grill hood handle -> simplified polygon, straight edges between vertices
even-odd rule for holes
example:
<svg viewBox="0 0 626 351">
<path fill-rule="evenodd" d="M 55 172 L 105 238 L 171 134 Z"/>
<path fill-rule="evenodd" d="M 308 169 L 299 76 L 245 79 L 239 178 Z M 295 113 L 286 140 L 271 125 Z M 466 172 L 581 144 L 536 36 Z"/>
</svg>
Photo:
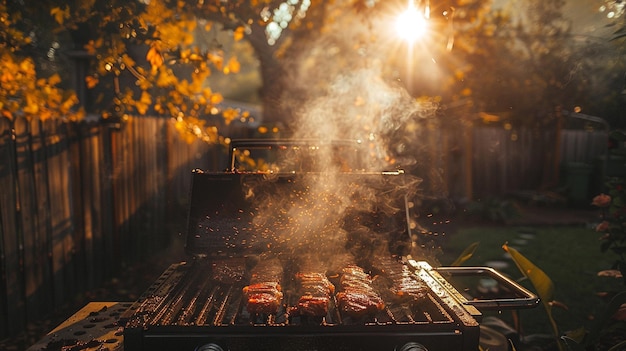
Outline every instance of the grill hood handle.
<svg viewBox="0 0 626 351">
<path fill-rule="evenodd" d="M 458 292 L 454 294 L 461 304 L 473 306 L 480 310 L 528 309 L 536 307 L 540 301 L 539 297 L 513 280 L 494 269 L 490 267 L 460 267 L 441 267 L 433 268 L 435 274 L 439 274 L 450 275 L 451 277 L 458 276 L 470 276 L 490 278 L 497 282 L 515 295 L 514 297 L 486 299 L 475 299 L 469 300 Z"/>
</svg>

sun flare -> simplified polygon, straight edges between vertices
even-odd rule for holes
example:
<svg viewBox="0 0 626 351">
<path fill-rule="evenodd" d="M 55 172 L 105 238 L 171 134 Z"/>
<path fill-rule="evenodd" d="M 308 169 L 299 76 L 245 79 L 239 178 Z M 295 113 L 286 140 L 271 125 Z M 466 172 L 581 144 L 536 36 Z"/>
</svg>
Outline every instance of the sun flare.
<svg viewBox="0 0 626 351">
<path fill-rule="evenodd" d="M 423 37 L 427 29 L 427 22 L 423 15 L 413 6 L 411 6 L 397 17 L 395 27 L 398 35 L 404 40 L 410 42 L 414 42 Z"/>
</svg>

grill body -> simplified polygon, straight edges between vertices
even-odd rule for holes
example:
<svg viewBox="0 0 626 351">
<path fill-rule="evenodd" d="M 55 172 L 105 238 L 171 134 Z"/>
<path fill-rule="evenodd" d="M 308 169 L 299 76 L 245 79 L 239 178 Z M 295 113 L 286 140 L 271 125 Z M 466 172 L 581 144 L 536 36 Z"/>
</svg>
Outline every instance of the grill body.
<svg viewBox="0 0 626 351">
<path fill-rule="evenodd" d="M 358 319 L 342 313 L 333 295 L 325 317 L 303 317 L 290 312 L 298 298 L 294 284 L 289 278 L 282 282 L 284 297 L 277 313 L 269 315 L 251 315 L 246 309 L 242 288 L 246 283 L 246 278 L 226 282 L 213 279 L 213 272 L 226 262 L 242 262 L 247 269 L 250 258 L 272 253 L 284 263 L 287 278 L 291 276 L 313 256 L 322 262 L 334 259 L 334 246 L 339 233 L 346 249 L 364 265 L 368 266 L 368 257 L 378 250 L 393 258 L 404 256 L 414 237 L 409 212 L 411 193 L 417 184 L 401 172 L 367 172 L 287 174 L 243 172 L 208 173 L 193 171 L 186 250 L 190 257 L 188 262 L 173 263 L 120 319 L 125 323 L 124 346 L 127 351 L 154 350 L 238 351 L 251 350 L 294 350 L 303 351 L 348 350 L 431 351 L 443 350 L 476 351 L 479 341 L 479 312 L 459 301 L 457 292 L 426 263 L 406 264 L 413 279 L 423 281 L 428 287 L 428 293 L 416 303 L 409 305 L 389 303 L 375 314 Z M 372 249 L 372 243 L 384 243 L 381 249 Z M 330 232 L 332 239 L 325 237 Z"/>
</svg>

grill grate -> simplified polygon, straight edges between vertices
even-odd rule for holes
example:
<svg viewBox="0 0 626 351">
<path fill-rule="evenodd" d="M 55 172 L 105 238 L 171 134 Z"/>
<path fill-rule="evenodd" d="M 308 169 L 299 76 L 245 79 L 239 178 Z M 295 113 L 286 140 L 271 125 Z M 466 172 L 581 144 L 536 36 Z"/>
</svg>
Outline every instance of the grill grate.
<svg viewBox="0 0 626 351">
<path fill-rule="evenodd" d="M 224 284 L 212 282 L 207 277 L 207 266 L 202 264 L 192 265 L 183 262 L 171 266 L 129 310 L 132 313 L 126 327 L 165 326 L 219 326 L 242 325 L 272 326 L 311 325 L 317 324 L 326 326 L 347 325 L 396 325 L 453 324 L 455 320 L 433 294 L 429 294 L 417 304 L 389 304 L 374 316 L 366 319 L 356 319 L 342 314 L 337 307 L 337 301 L 332 298 L 328 314 L 324 317 L 291 316 L 288 306 L 294 306 L 299 296 L 288 289 L 285 295 L 285 302 L 276 315 L 263 316 L 251 315 L 245 310 L 241 289 L 243 285 Z"/>
<path fill-rule="evenodd" d="M 243 281 L 229 283 L 217 282 L 210 277 L 211 265 L 198 260 L 191 263 L 184 262 L 172 265 L 157 280 L 126 312 L 121 318 L 124 323 L 125 347 L 126 351 L 181 349 L 193 350 L 206 343 L 224 345 L 214 350 L 347 350 L 399 350 L 404 345 L 416 342 L 430 350 L 475 350 L 478 340 L 478 323 L 457 303 L 445 291 L 435 279 L 427 281 L 430 291 L 425 297 L 412 304 L 387 303 L 384 309 L 369 317 L 357 318 L 341 314 L 333 295 L 326 317 L 315 317 L 290 315 L 291 307 L 297 302 L 299 297 L 286 281 L 283 303 L 276 314 L 264 315 L 252 315 L 247 311 L 242 291 Z M 423 269 L 415 272 L 415 279 L 427 278 L 427 271 Z"/>
</svg>

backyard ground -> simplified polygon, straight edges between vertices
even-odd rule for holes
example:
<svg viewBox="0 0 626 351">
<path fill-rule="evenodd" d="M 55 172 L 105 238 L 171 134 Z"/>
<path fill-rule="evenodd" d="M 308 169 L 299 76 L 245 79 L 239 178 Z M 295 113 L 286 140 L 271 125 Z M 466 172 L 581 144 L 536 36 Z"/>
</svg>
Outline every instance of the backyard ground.
<svg viewBox="0 0 626 351">
<path fill-rule="evenodd" d="M 74 302 L 60 309 L 55 313 L 42 320 L 29 323 L 25 332 L 13 338 L 0 341 L 0 350 L 24 350 L 36 343 L 50 331 L 90 301 L 110 301 L 131 302 L 136 300 L 159 276 L 170 264 L 185 260 L 183 244 L 179 239 L 175 239 L 172 246 L 166 251 L 158 254 L 147 261 L 129 268 L 102 286 L 89 292 L 83 296 L 77 297 Z M 576 209 L 548 206 L 521 206 L 519 210 L 519 215 L 503 223 L 495 224 L 464 217 L 457 220 L 456 216 L 441 218 L 437 225 L 437 230 L 445 233 L 444 237 L 439 239 L 444 250 L 449 242 L 454 240 L 456 234 L 461 228 L 466 229 L 472 227 L 540 227 L 569 226 L 588 227 L 599 219 L 599 211 L 590 209 Z M 589 229 L 592 236 L 593 231 Z"/>
</svg>

